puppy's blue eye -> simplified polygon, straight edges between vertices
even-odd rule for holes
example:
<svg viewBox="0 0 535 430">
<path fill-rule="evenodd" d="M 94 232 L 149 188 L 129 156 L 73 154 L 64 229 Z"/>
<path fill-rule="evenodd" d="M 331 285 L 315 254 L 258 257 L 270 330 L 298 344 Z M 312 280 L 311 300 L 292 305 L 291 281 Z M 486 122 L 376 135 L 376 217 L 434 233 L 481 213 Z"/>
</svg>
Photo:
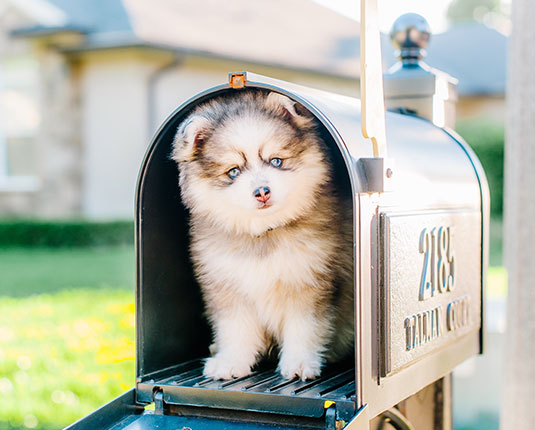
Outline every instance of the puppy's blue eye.
<svg viewBox="0 0 535 430">
<path fill-rule="evenodd" d="M 272 158 L 270 162 L 271 165 L 276 168 L 280 168 L 282 165 L 282 160 L 279 158 Z"/>
<path fill-rule="evenodd" d="M 238 176 L 239 176 L 241 172 L 239 168 L 233 168 L 227 172 L 227 176 L 228 175 L 230 179 L 234 179 Z"/>
</svg>

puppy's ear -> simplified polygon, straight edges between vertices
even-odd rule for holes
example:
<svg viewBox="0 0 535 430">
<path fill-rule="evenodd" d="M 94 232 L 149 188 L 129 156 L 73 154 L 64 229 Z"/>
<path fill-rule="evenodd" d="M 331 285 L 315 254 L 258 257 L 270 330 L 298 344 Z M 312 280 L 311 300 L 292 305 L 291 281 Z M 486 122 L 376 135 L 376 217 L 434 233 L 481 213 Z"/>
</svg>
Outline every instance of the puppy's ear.
<svg viewBox="0 0 535 430">
<path fill-rule="evenodd" d="M 312 115 L 300 104 L 293 101 L 289 98 L 278 93 L 270 92 L 265 101 L 265 105 L 269 110 L 295 124 L 299 127 L 306 127 L 312 125 L 313 121 Z"/>
<path fill-rule="evenodd" d="M 208 119 L 199 115 L 195 115 L 188 118 L 182 123 L 179 126 L 173 142 L 173 152 L 172 157 L 176 162 L 190 161 L 196 157 L 201 152 L 210 127 L 210 123 Z"/>
</svg>

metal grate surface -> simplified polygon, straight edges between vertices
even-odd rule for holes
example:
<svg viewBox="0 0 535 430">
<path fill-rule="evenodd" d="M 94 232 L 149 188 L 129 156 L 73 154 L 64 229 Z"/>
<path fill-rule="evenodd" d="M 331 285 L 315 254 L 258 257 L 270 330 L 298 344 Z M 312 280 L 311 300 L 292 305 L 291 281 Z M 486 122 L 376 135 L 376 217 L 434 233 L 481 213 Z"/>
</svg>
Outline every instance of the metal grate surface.
<svg viewBox="0 0 535 430">
<path fill-rule="evenodd" d="M 155 389 L 163 391 L 165 403 L 193 406 L 201 406 L 228 409 L 235 409 L 314 417 L 323 417 L 325 407 L 332 402 L 336 403 L 337 411 L 341 418 L 345 415 L 351 417 L 355 410 L 355 371 L 352 362 L 325 367 L 320 378 L 308 381 L 302 381 L 297 378 L 289 380 L 282 378 L 275 368 L 261 367 L 248 376 L 227 381 L 215 380 L 202 376 L 203 360 L 195 360 L 167 370 L 157 375 L 150 376 L 151 379 L 137 383 L 138 400 L 148 402 L 152 401 L 152 396 Z"/>
</svg>

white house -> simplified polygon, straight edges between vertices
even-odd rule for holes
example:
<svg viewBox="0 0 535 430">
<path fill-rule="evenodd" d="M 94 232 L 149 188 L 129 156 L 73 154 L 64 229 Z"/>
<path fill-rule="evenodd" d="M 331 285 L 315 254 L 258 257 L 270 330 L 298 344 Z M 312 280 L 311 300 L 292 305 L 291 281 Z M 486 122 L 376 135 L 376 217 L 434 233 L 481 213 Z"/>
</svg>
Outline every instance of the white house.
<svg viewBox="0 0 535 430">
<path fill-rule="evenodd" d="M 119 218 L 132 218 L 136 177 L 145 150 L 159 124 L 181 103 L 202 90 L 225 81 L 229 72 L 246 70 L 310 86 L 354 96 L 359 95 L 359 24 L 310 0 L 198 0 L 194 2 L 176 0 L 0 0 L 0 216 Z M 394 62 L 393 47 L 384 43 L 384 55 L 387 65 Z M 459 78 L 455 70 L 444 70 Z"/>
</svg>

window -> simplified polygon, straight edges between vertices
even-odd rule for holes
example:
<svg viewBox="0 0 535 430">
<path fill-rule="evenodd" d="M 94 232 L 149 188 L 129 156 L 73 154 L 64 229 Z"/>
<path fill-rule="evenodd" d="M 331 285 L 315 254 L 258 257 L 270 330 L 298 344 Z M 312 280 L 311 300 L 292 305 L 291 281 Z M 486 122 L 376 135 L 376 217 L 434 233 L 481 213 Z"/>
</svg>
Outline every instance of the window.
<svg viewBox="0 0 535 430">
<path fill-rule="evenodd" d="M 37 176 L 37 161 L 35 141 L 41 118 L 38 103 L 38 82 L 39 78 L 37 61 L 29 57 L 7 57 L 0 60 L 0 190 L 17 191 L 36 191 L 39 187 L 39 180 Z"/>
</svg>

